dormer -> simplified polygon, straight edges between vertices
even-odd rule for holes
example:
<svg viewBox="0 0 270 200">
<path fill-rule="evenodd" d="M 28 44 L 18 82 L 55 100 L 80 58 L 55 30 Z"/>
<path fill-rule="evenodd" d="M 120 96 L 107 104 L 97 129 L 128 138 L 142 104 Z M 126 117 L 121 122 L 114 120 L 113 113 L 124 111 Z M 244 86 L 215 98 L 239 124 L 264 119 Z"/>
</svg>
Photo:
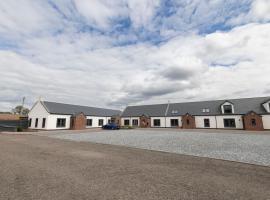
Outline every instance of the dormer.
<svg viewBox="0 0 270 200">
<path fill-rule="evenodd" d="M 221 110 L 222 114 L 234 114 L 234 104 L 229 101 L 225 101 L 221 106 Z"/>
<path fill-rule="evenodd" d="M 266 111 L 266 112 L 270 113 L 270 100 L 267 101 L 262 104 L 264 108 Z"/>
</svg>

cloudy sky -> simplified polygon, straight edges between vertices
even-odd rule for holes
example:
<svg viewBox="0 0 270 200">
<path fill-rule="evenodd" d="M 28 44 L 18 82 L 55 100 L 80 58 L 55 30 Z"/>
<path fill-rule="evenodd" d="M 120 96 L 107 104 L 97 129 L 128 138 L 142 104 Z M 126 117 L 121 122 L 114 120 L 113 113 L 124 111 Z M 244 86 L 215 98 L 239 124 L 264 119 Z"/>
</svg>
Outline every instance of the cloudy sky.
<svg viewBox="0 0 270 200">
<path fill-rule="evenodd" d="M 8 110 L 21 102 L 22 97 L 26 96 L 26 103 L 29 107 L 40 97 L 45 100 L 102 107 L 122 108 L 128 105 L 155 103 L 175 102 L 259 96 L 270 96 L 270 0 L 264 0 L 85 0 L 0 0 L 0 111 Z"/>
</svg>

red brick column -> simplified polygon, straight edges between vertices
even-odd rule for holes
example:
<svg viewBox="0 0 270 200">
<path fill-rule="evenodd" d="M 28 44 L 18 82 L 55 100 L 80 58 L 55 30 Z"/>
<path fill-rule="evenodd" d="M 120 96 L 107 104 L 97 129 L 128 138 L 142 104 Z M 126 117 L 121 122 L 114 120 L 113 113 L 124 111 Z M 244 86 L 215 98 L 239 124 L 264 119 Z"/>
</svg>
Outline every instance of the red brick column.
<svg viewBox="0 0 270 200">
<path fill-rule="evenodd" d="M 71 118 L 71 120 L 73 120 L 71 129 L 76 130 L 81 130 L 86 128 L 86 118 L 84 114 L 82 113 L 80 114 L 79 114 Z"/>
<path fill-rule="evenodd" d="M 244 128 L 245 130 L 249 130 L 260 131 L 264 130 L 262 118 L 262 116 L 261 116 L 256 113 L 252 111 L 253 112 L 250 112 L 243 116 Z"/>
<path fill-rule="evenodd" d="M 189 114 L 187 114 L 183 116 L 182 119 L 182 128 L 185 129 L 195 129 L 196 127 L 195 121 L 195 117 Z"/>
<path fill-rule="evenodd" d="M 151 118 L 146 116 L 141 116 L 140 119 L 140 127 L 143 128 L 150 128 L 151 126 Z"/>
</svg>

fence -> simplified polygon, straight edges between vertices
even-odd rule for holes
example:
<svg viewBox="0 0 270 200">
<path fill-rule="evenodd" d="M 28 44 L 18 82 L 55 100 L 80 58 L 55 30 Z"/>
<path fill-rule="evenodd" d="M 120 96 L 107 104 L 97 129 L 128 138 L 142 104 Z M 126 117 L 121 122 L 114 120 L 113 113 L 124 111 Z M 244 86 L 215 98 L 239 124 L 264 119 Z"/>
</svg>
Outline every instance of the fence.
<svg viewBox="0 0 270 200">
<path fill-rule="evenodd" d="M 27 129 L 28 127 L 28 119 L 23 119 L 19 120 L 0 120 L 0 131 L 17 131 L 17 127 L 21 127 L 23 129 Z"/>
</svg>

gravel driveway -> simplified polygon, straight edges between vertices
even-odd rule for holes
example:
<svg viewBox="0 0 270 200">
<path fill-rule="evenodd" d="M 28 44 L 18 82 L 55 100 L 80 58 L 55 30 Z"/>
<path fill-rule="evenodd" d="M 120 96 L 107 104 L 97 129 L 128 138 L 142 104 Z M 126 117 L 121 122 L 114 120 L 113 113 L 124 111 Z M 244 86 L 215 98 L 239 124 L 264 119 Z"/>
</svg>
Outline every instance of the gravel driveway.
<svg viewBox="0 0 270 200">
<path fill-rule="evenodd" d="M 270 135 L 257 134 L 239 133 L 232 133 L 228 132 L 224 133 L 217 132 L 219 133 L 193 132 L 185 132 L 178 130 L 154 130 L 137 129 L 133 130 L 105 131 L 100 131 L 85 133 L 75 133 L 50 135 L 50 137 L 79 141 L 85 141 L 97 143 L 117 145 L 152 150 L 167 152 L 213 158 L 235 161 L 266 166 L 270 166 Z"/>
</svg>

